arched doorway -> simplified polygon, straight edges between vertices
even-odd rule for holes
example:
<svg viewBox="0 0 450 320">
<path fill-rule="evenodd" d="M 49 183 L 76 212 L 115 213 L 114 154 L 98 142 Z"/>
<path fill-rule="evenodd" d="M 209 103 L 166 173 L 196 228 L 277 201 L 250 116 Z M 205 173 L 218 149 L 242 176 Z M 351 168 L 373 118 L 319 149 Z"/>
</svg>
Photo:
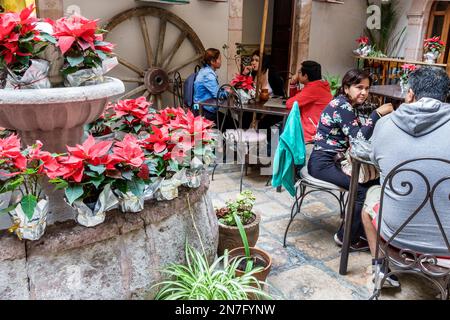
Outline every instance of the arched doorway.
<svg viewBox="0 0 450 320">
<path fill-rule="evenodd" d="M 450 38 L 450 2 L 446 1 L 435 1 L 432 6 L 430 15 L 426 37 L 428 38 L 436 36 L 440 36 L 441 40 L 446 43 L 446 47 L 444 52 L 438 60 L 438 63 L 448 63 L 448 58 L 450 46 L 449 42 Z"/>
</svg>

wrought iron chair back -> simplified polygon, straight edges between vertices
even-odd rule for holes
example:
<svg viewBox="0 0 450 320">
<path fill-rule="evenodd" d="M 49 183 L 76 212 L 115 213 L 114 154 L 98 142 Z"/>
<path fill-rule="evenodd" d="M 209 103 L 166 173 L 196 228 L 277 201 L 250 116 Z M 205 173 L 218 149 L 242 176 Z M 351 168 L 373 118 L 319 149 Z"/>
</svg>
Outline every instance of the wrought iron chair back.
<svg viewBox="0 0 450 320">
<path fill-rule="evenodd" d="M 432 282 L 441 291 L 441 299 L 447 300 L 449 292 L 450 269 L 438 265 L 438 259 L 444 257 L 450 257 L 450 244 L 445 228 L 449 230 L 450 226 L 444 226 L 439 213 L 450 215 L 449 202 L 444 209 L 437 207 L 439 200 L 450 200 L 450 160 L 430 157 L 405 161 L 393 168 L 386 177 L 382 185 L 378 221 L 377 239 L 375 259 L 383 259 L 382 269 L 387 270 L 390 265 L 395 266 L 395 270 L 384 274 L 377 273 L 375 277 L 375 288 L 371 299 L 377 299 L 381 293 L 381 289 L 386 278 L 392 274 L 411 273 L 416 274 Z M 431 214 L 436 223 L 436 234 L 440 235 L 446 248 L 445 252 L 436 253 L 433 249 L 428 252 L 421 252 L 405 247 L 397 250 L 395 243 L 399 236 L 411 222 L 414 218 L 426 214 Z M 381 230 L 383 215 L 383 208 L 385 204 L 387 187 L 398 200 L 406 201 L 407 197 L 414 197 L 418 203 L 416 209 L 411 213 L 400 227 L 387 239 L 381 238 Z M 425 193 L 418 198 L 414 191 L 415 186 L 411 180 L 414 176 L 424 183 Z M 425 171 L 439 167 L 439 175 L 431 175 Z"/>
<path fill-rule="evenodd" d="M 176 107 L 179 106 L 184 107 L 183 96 L 183 84 L 180 73 L 176 71 L 173 76 L 173 99 L 174 105 L 172 106 Z"/>
</svg>

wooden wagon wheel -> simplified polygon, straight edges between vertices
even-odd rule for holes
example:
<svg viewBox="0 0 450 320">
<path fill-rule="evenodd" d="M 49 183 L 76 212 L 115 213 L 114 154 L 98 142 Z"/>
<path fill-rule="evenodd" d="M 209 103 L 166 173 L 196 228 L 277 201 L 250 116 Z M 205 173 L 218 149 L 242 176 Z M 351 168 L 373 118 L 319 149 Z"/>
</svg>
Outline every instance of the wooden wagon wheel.
<svg viewBox="0 0 450 320">
<path fill-rule="evenodd" d="M 164 9 L 155 7 L 136 7 L 118 14 L 111 19 L 104 28 L 108 31 L 106 38 L 116 27 L 125 22 L 137 18 L 145 49 L 146 65 L 141 67 L 129 62 L 126 57 L 118 56 L 119 63 L 136 74 L 138 77 L 119 77 L 122 81 L 127 82 L 136 83 L 137 87 L 127 92 L 120 98 L 124 99 L 139 95 L 144 95 L 147 99 L 152 101 L 159 109 L 162 105 L 162 93 L 166 91 L 173 92 L 170 83 L 174 73 L 200 60 L 205 50 L 201 41 L 195 32 L 186 22 L 176 15 Z M 173 63 L 174 58 L 182 45 L 186 40 L 190 42 L 195 52 L 193 56 L 189 57 L 178 63 Z M 179 34 L 175 42 L 165 56 L 163 56 L 166 33 L 170 23 L 174 26 Z M 159 27 L 156 46 L 152 46 L 151 39 L 147 22 L 146 17 L 154 17 L 159 19 Z M 118 48 L 126 44 L 117 43 L 115 48 Z M 129 47 L 130 51 L 135 49 Z"/>
</svg>

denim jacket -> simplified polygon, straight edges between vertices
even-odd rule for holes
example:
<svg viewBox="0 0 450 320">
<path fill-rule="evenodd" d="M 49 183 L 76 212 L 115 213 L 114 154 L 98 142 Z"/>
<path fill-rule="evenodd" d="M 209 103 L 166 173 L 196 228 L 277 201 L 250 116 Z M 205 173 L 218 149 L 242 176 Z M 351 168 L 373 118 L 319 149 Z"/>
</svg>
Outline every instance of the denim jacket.
<svg viewBox="0 0 450 320">
<path fill-rule="evenodd" d="M 213 99 L 217 98 L 217 94 L 219 87 L 218 77 L 214 70 L 210 66 L 206 66 L 199 71 L 194 84 L 194 103 L 205 101 L 209 99 Z M 217 107 L 213 106 L 203 106 L 207 111 L 215 113 L 217 111 Z"/>
</svg>

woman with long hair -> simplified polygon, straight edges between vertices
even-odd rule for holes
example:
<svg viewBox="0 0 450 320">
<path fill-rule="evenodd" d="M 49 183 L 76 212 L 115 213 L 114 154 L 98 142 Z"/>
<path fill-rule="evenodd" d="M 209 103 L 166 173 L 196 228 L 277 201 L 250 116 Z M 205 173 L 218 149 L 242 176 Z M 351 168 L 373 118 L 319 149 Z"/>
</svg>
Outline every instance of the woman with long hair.
<svg viewBox="0 0 450 320">
<path fill-rule="evenodd" d="M 308 163 L 308 171 L 310 175 L 318 179 L 329 182 L 348 190 L 350 186 L 350 177 L 342 171 L 340 163 L 350 146 L 350 140 L 355 138 L 368 140 L 371 136 L 376 123 L 380 118 L 392 112 L 394 107 L 390 104 L 382 105 L 372 112 L 368 120 L 362 125 L 356 111 L 365 103 L 369 96 L 369 90 L 372 83 L 372 79 L 368 71 L 356 69 L 352 69 L 345 74 L 342 81 L 342 85 L 335 97 L 327 106 L 322 113 L 314 140 L 315 145 Z M 368 250 L 361 218 L 362 207 L 368 188 L 378 181 L 370 181 L 364 184 L 359 183 L 351 233 L 351 249 L 355 251 Z M 343 225 L 334 236 L 335 243 L 342 246 L 343 238 Z"/>
</svg>

